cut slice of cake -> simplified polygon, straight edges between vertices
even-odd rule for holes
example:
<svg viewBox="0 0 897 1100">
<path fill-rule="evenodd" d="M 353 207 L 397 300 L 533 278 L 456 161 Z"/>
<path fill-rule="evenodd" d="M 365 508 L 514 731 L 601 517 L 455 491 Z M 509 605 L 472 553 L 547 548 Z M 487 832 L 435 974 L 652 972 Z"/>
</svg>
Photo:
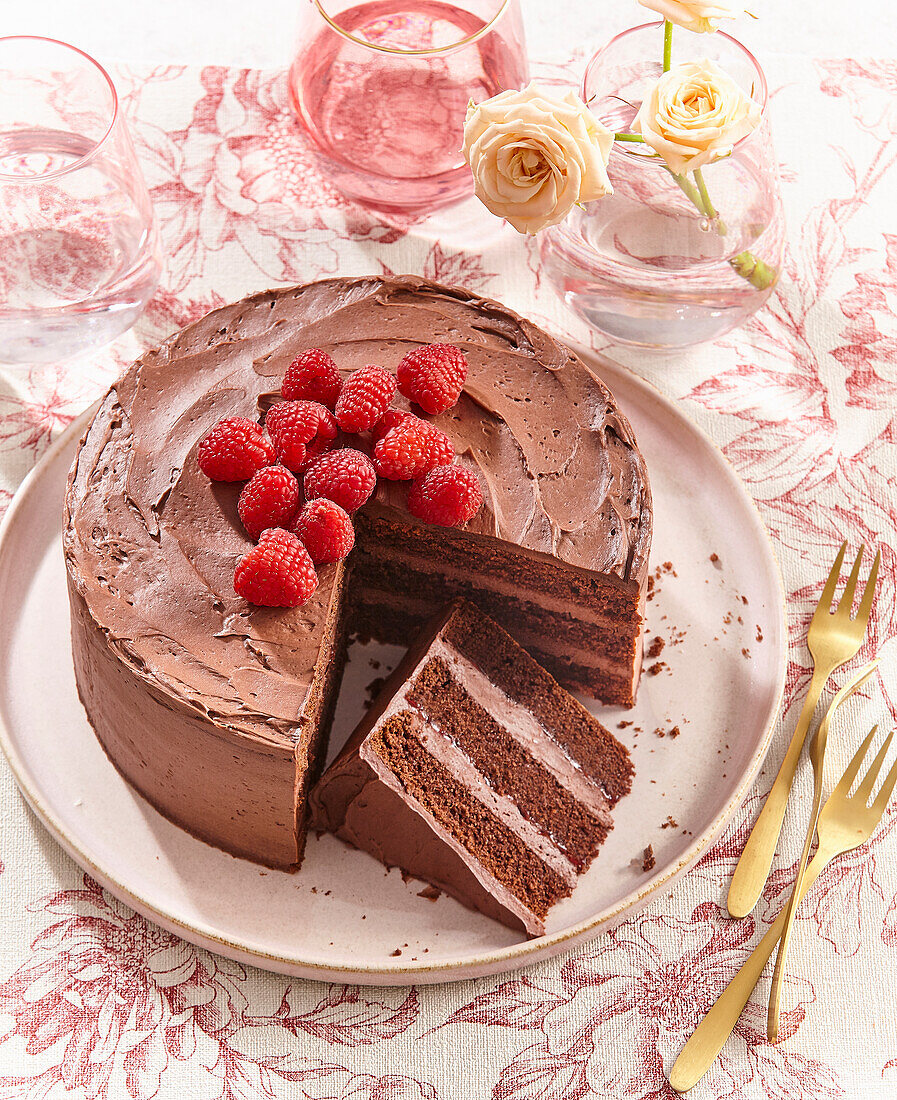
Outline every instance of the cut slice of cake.
<svg viewBox="0 0 897 1100">
<path fill-rule="evenodd" d="M 331 832 L 384 862 L 431 883 L 463 903 L 530 935 L 542 935 L 550 907 L 568 895 L 591 863 L 612 826 L 610 810 L 630 788 L 633 768 L 627 750 L 571 695 L 501 628 L 466 601 L 458 600 L 423 633 L 385 685 L 374 706 L 310 795 L 311 827 Z"/>
</svg>

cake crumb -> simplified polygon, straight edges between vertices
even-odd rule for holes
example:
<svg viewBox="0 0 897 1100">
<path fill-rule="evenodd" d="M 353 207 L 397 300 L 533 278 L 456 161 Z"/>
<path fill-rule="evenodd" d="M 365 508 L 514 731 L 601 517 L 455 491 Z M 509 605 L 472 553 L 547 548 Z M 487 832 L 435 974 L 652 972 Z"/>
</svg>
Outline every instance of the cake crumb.
<svg viewBox="0 0 897 1100">
<path fill-rule="evenodd" d="M 709 560 L 714 566 L 717 570 L 721 570 L 722 566 L 718 554 L 714 552 L 710 554 Z"/>
<path fill-rule="evenodd" d="M 653 846 L 650 843 L 644 850 L 642 865 L 642 871 L 647 873 L 655 867 L 656 862 L 653 850 Z"/>
<path fill-rule="evenodd" d="M 327 896 L 331 896 L 332 891 L 329 889 L 324 892 L 324 896 L 327 897 Z"/>
<path fill-rule="evenodd" d="M 679 725 L 672 725 L 669 729 L 665 729 L 662 727 L 655 728 L 654 733 L 660 738 L 670 737 L 671 739 L 675 739 L 680 735 L 681 731 Z"/>
<path fill-rule="evenodd" d="M 402 952 L 400 948 L 397 948 L 391 952 L 391 957 L 396 957 L 401 956 Z"/>
<path fill-rule="evenodd" d="M 654 659 L 658 657 L 664 648 L 664 639 L 659 636 L 655 636 L 651 642 L 646 652 L 646 656 L 650 659 Z"/>
<path fill-rule="evenodd" d="M 761 628 L 759 624 L 757 624 L 756 629 L 756 640 L 758 643 L 763 641 L 763 634 Z"/>
<path fill-rule="evenodd" d="M 741 651 L 742 655 L 747 659 L 751 659 L 751 654 L 749 650 L 744 646 Z"/>
<path fill-rule="evenodd" d="M 633 725 L 633 720 L 622 720 L 617 724 L 617 728 L 621 730 L 629 727 Z"/>
<path fill-rule="evenodd" d="M 668 816 L 665 822 L 661 824 L 660 829 L 674 828 L 678 828 L 678 823 L 671 817 L 673 816 Z"/>
<path fill-rule="evenodd" d="M 429 885 L 418 892 L 417 896 L 425 899 L 434 902 L 441 896 L 441 891 L 433 885 Z"/>
<path fill-rule="evenodd" d="M 316 886 L 312 886 L 311 889 L 311 893 L 316 894 L 318 893 L 317 888 Z"/>
<path fill-rule="evenodd" d="M 652 677 L 657 675 L 662 671 L 668 667 L 666 663 L 662 661 L 657 661 L 646 669 L 647 674 Z"/>
<path fill-rule="evenodd" d="M 370 681 L 365 690 L 365 702 L 369 708 L 379 694 L 387 679 L 387 676 L 379 676 Z"/>
<path fill-rule="evenodd" d="M 655 593 L 655 581 L 653 576 L 649 575 L 647 579 L 646 600 L 649 601 L 653 600 Z"/>
<path fill-rule="evenodd" d="M 747 597 L 743 595 L 740 596 L 741 600 L 744 605 L 747 605 L 749 601 Z"/>
</svg>

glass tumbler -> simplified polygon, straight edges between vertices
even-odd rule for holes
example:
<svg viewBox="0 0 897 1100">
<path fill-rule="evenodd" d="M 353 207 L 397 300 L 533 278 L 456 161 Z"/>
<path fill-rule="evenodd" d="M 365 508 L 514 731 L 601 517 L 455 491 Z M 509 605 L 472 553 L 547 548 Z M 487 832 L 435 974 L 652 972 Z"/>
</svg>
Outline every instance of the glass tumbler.
<svg viewBox="0 0 897 1100">
<path fill-rule="evenodd" d="M 460 152 L 467 104 L 525 84 L 528 72 L 519 0 L 355 0 L 305 0 L 300 45 L 290 71 L 290 98 L 331 182 L 351 199 L 384 210 L 421 211 L 452 203 L 472 192 L 472 178 Z"/>
<path fill-rule="evenodd" d="M 110 341 L 133 324 L 158 285 L 160 262 L 150 199 L 137 164 L 112 80 L 98 63 L 78 49 L 55 40 L 33 37 L 0 37 L 0 362 L 37 363 L 57 360 Z"/>
<path fill-rule="evenodd" d="M 674 176 L 646 144 L 616 140 L 607 170 L 615 193 L 573 211 L 565 222 L 539 235 L 542 267 L 564 301 L 591 326 L 619 343 L 660 349 L 684 347 L 715 339 L 745 321 L 772 293 L 783 258 L 784 222 L 768 116 L 766 79 L 756 60 L 739 42 L 723 32 L 694 34 L 675 30 L 672 65 L 709 58 L 727 72 L 763 109 L 760 125 L 734 146 L 732 153 L 705 166 L 699 175 Z M 629 132 L 646 90 L 662 73 L 663 23 L 640 26 L 618 35 L 590 59 L 581 94 L 595 116 L 616 133 Z M 707 206 L 698 186 L 706 188 Z"/>
</svg>

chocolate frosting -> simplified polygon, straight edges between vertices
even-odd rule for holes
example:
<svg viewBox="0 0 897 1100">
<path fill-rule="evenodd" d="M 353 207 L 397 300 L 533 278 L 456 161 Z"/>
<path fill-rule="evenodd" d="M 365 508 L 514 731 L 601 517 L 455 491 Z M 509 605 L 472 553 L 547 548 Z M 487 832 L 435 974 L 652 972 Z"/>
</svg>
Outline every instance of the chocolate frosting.
<svg viewBox="0 0 897 1100">
<path fill-rule="evenodd" d="M 239 486 L 210 483 L 196 466 L 197 441 L 222 416 L 256 417 L 277 392 L 289 360 L 306 347 L 324 347 L 345 373 L 371 362 L 394 369 L 405 351 L 428 342 L 450 342 L 463 348 L 471 367 L 459 405 L 434 419 L 481 478 L 486 505 L 466 530 L 515 544 L 525 552 L 555 557 L 577 568 L 609 574 L 637 590 L 644 586 L 652 525 L 648 479 L 630 427 L 601 383 L 573 353 L 505 307 L 470 293 L 411 277 L 332 280 L 265 292 L 213 312 L 138 359 L 106 395 L 84 439 L 71 474 L 66 504 L 64 545 L 73 603 L 73 644 L 82 697 L 106 749 L 117 765 L 123 713 L 145 721 L 145 694 L 150 688 L 159 700 L 154 755 L 124 773 L 156 807 L 219 845 L 277 863 L 252 852 L 251 827 L 235 818 L 214 826 L 193 821 L 190 806 L 195 777 L 175 774 L 162 746 L 176 737 L 184 719 L 203 724 L 221 752 L 210 755 L 202 779 L 211 791 L 233 787 L 222 773 L 245 752 L 276 761 L 283 780 L 294 753 L 299 774 L 307 764 L 306 718 L 323 684 L 321 645 L 339 612 L 343 566 L 324 567 L 317 592 L 304 607 L 289 610 L 253 608 L 234 595 L 234 562 L 251 545 L 235 514 Z M 372 508 L 413 521 L 403 506 L 407 486 L 381 481 Z M 104 703 L 103 670 L 115 666 L 129 674 L 118 678 L 116 707 Z M 278 808 L 287 832 L 296 816 Z"/>
</svg>

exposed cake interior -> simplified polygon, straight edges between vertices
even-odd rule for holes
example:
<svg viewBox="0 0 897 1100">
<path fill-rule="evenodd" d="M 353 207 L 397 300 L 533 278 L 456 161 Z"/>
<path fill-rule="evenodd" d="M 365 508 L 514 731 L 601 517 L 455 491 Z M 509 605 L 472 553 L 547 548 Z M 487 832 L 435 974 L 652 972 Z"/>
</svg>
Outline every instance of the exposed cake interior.
<svg viewBox="0 0 897 1100">
<path fill-rule="evenodd" d="M 353 561 L 353 604 L 358 628 L 382 641 L 401 643 L 421 629 L 432 616 L 434 606 L 445 606 L 455 598 L 466 598 L 508 630 L 521 645 L 566 686 L 613 705 L 632 706 L 641 668 L 642 593 L 637 582 L 568 566 L 559 560 L 453 530 L 440 530 L 398 521 L 395 511 L 387 514 L 374 505 L 357 516 L 358 544 Z"/>
<path fill-rule="evenodd" d="M 313 825 L 333 832 L 384 861 L 426 879 L 467 904 L 533 934 L 542 934 L 549 909 L 569 893 L 596 855 L 611 827 L 610 809 L 630 788 L 632 769 L 626 749 L 497 625 L 465 601 L 457 601 L 417 642 L 386 685 L 373 709 L 312 793 Z M 433 851 L 441 845 L 446 850 L 434 859 Z"/>
</svg>

